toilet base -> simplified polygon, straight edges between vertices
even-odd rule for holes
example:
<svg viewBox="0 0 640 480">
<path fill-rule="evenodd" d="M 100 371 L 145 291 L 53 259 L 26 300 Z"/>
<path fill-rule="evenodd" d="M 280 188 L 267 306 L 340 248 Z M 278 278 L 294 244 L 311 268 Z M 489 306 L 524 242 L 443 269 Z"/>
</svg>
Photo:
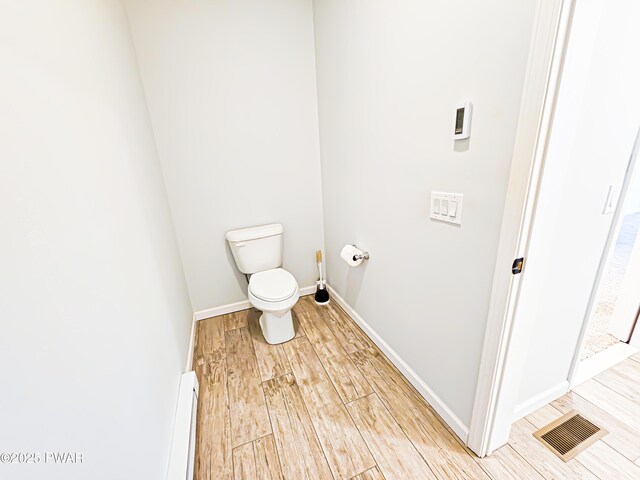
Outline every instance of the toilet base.
<svg viewBox="0 0 640 480">
<path fill-rule="evenodd" d="M 263 312 L 259 320 L 262 332 L 265 339 L 269 344 L 279 344 L 291 340 L 295 335 L 291 310 L 284 312 Z"/>
</svg>

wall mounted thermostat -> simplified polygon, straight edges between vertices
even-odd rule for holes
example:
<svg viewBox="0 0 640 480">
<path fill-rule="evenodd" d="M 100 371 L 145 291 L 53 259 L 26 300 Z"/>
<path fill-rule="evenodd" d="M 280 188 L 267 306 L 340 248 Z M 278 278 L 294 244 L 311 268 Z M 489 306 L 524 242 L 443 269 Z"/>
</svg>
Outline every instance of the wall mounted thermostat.
<svg viewBox="0 0 640 480">
<path fill-rule="evenodd" d="M 456 108 L 455 115 L 455 121 L 453 139 L 456 140 L 465 139 L 470 136 L 470 128 L 471 122 L 472 106 L 471 102 L 467 102 L 460 105 Z"/>
</svg>

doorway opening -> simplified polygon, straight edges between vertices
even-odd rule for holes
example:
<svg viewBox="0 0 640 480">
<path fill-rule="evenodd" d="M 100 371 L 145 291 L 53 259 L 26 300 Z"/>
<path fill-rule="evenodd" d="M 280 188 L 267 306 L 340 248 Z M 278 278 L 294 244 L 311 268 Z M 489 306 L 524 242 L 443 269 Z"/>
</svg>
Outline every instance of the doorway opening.
<svg viewBox="0 0 640 480">
<path fill-rule="evenodd" d="M 634 2 L 563 2 L 547 87 L 533 153 L 518 169 L 512 169 L 513 193 L 508 199 L 519 208 L 512 217 L 507 209 L 503 229 L 505 258 L 498 257 L 497 269 L 510 258 L 526 258 L 523 275 L 508 279 L 501 275 L 496 282 L 489 319 L 487 338 L 481 378 L 490 379 L 479 383 L 479 399 L 472 423 L 487 427 L 485 437 L 470 435 L 470 446 L 483 455 L 508 442 L 511 426 L 577 388 L 588 388 L 597 380 L 576 386 L 600 372 L 587 368 L 617 350 L 631 349 L 640 328 L 632 330 L 637 317 L 640 296 L 628 295 L 633 277 L 640 286 L 640 264 L 635 278 L 634 246 L 640 243 L 640 217 L 631 205 L 639 187 L 631 183 L 640 143 L 638 136 L 640 95 L 637 84 L 640 77 L 640 64 L 629 61 L 638 42 L 637 20 L 640 16 L 640 6 Z M 626 332 L 616 333 L 617 318 L 625 318 Z M 621 356 L 606 365 L 602 361 L 599 366 L 604 370 L 625 359 Z M 635 300 L 635 310 L 629 315 L 619 315 L 623 306 L 629 310 Z M 528 174 L 527 183 L 521 182 L 520 171 Z M 516 148 L 513 161 L 522 157 Z M 619 195 L 625 202 L 614 201 Z"/>
<path fill-rule="evenodd" d="M 603 276 L 600 280 L 595 305 L 590 320 L 586 340 L 581 353 L 581 360 L 585 360 L 621 342 L 627 343 L 630 339 L 629 332 L 622 333 L 626 330 L 632 331 L 638 314 L 622 318 L 617 318 L 622 314 L 629 313 L 621 311 L 622 306 L 618 301 L 629 285 L 629 279 L 625 276 L 629 269 L 632 258 L 640 258 L 640 254 L 635 252 L 640 246 L 638 239 L 638 233 L 640 229 L 640 175 L 635 175 L 629 187 L 626 198 L 622 199 L 622 211 L 619 229 L 607 255 L 607 265 Z M 640 303 L 640 290 L 637 294 L 638 305 Z M 619 326 L 618 322 L 626 324 Z"/>
<path fill-rule="evenodd" d="M 580 362 L 576 369 L 576 376 L 573 384 L 577 384 L 595 376 L 639 351 L 640 342 L 631 342 L 636 329 L 640 302 L 640 262 L 640 176 L 636 174 L 637 163 L 632 160 L 627 175 L 628 186 L 619 200 L 618 222 L 614 222 L 616 228 L 612 228 L 612 239 L 602 258 L 605 266 L 600 277 L 596 279 L 595 299 L 588 321 L 586 334 L 580 353 Z"/>
</svg>

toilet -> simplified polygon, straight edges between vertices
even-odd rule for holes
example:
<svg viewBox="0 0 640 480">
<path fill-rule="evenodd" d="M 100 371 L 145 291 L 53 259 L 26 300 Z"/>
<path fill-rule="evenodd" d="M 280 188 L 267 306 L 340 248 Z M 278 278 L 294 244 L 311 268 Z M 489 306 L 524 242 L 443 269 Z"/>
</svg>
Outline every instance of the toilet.
<svg viewBox="0 0 640 480">
<path fill-rule="evenodd" d="M 264 338 L 269 344 L 279 344 L 292 339 L 295 334 L 292 317 L 291 310 L 299 298 L 299 290 L 297 282 L 293 275 L 281 267 L 283 255 L 283 226 L 278 223 L 230 231 L 225 234 L 236 264 L 240 272 L 249 275 L 248 297 L 250 302 L 254 307 L 263 312 L 259 321 Z"/>
</svg>

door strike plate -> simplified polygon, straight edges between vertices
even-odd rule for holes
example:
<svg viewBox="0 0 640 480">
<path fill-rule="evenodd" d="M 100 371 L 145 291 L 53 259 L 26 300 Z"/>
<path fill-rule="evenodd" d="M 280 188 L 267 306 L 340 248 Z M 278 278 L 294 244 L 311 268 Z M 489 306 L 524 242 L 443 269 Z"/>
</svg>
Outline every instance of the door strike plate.
<svg viewBox="0 0 640 480">
<path fill-rule="evenodd" d="M 512 267 L 512 272 L 514 275 L 519 274 L 523 271 L 524 258 L 522 257 L 514 260 Z"/>
</svg>

